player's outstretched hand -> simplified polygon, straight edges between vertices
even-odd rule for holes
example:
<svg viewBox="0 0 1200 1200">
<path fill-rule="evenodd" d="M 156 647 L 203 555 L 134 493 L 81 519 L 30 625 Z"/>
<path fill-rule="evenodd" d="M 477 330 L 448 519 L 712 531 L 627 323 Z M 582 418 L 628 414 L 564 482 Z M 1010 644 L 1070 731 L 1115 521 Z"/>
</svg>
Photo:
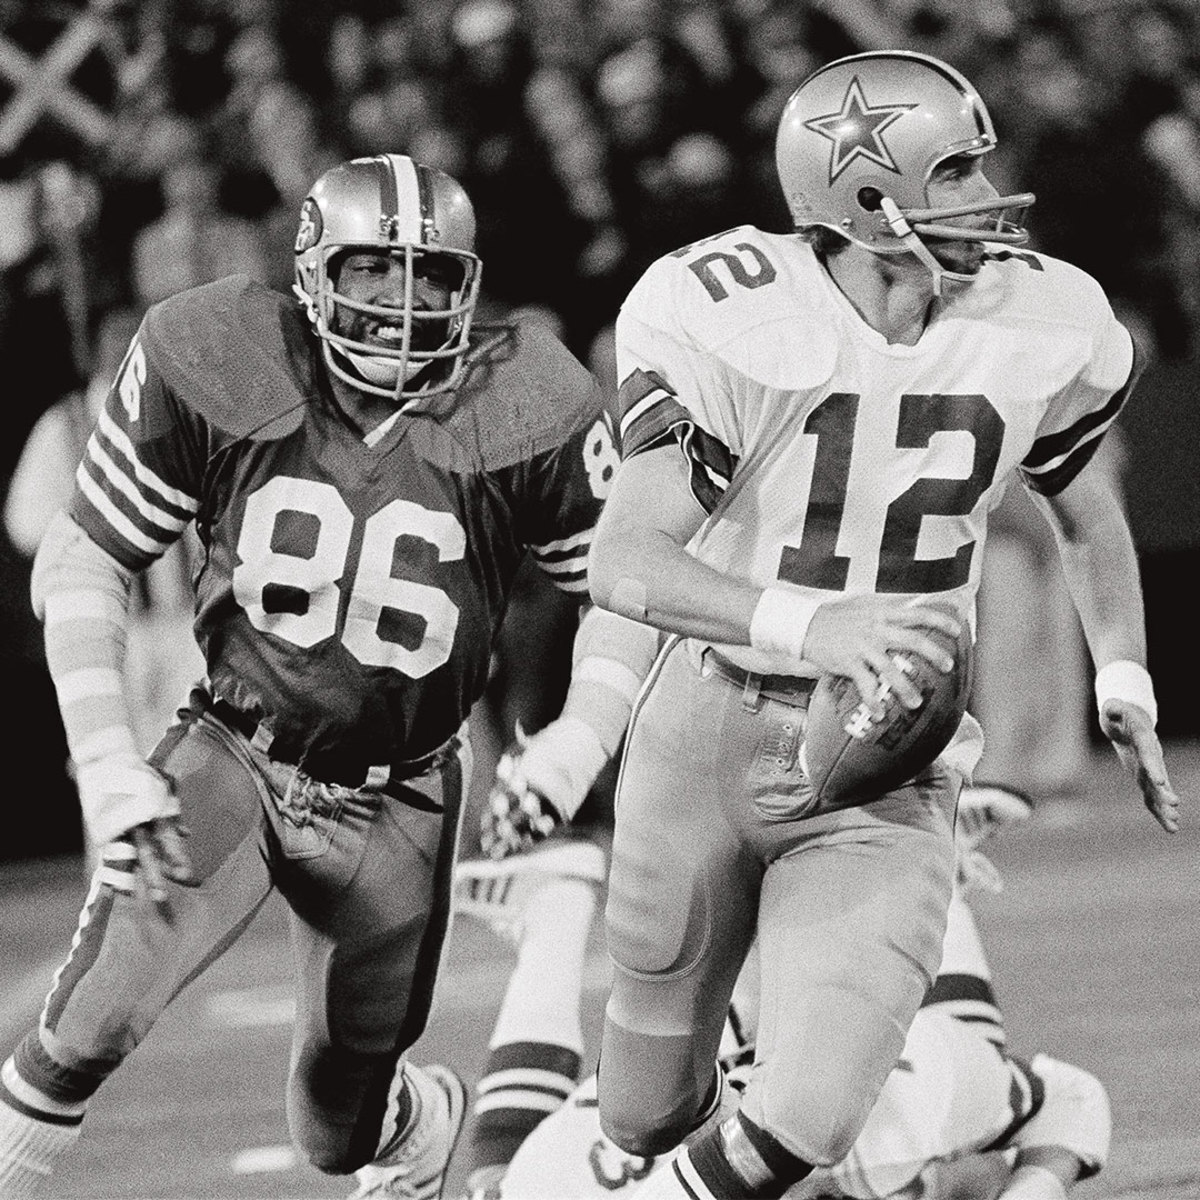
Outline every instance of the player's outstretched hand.
<svg viewBox="0 0 1200 1200">
<path fill-rule="evenodd" d="M 1134 778 L 1141 792 L 1145 805 L 1164 829 L 1173 833 L 1179 829 L 1179 798 L 1171 786 L 1165 764 L 1162 748 L 1149 715 L 1142 707 L 1129 701 L 1110 698 L 1104 702 L 1100 715 L 1101 728 L 1114 747 L 1122 763 Z"/>
<path fill-rule="evenodd" d="M 497 765 L 495 779 L 481 815 L 481 848 L 486 855 L 497 860 L 529 848 L 575 816 L 609 757 L 591 724 L 577 717 L 561 716 L 533 735 L 526 735 L 518 724 L 515 743 L 506 750 Z"/>
<path fill-rule="evenodd" d="M 135 884 L 157 903 L 166 899 L 166 879 L 187 885 L 195 883 L 184 839 L 186 834 L 179 822 L 180 806 L 171 781 L 134 751 L 122 750 L 77 766 L 76 780 L 86 828 L 93 843 L 101 846 L 120 840 L 133 846 L 137 857 Z"/>
<path fill-rule="evenodd" d="M 896 651 L 919 654 L 944 673 L 954 669 L 954 661 L 948 651 L 929 636 L 927 629 L 941 630 L 951 638 L 959 638 L 963 622 L 945 608 L 926 603 L 899 602 L 891 596 L 868 594 L 849 596 L 822 604 L 813 616 L 803 646 L 804 658 L 828 673 L 851 678 L 861 697 L 876 698 L 883 687 L 890 689 L 906 707 L 915 709 L 921 705 L 922 695 L 893 656 Z"/>
<path fill-rule="evenodd" d="M 177 817 L 171 816 L 152 820 L 134 827 L 129 834 L 137 854 L 136 877 L 150 899 L 157 904 L 167 900 L 166 880 L 170 880 L 185 886 L 195 886 L 199 881 L 195 879 L 190 858 L 186 846 L 187 831 Z"/>
<path fill-rule="evenodd" d="M 532 784 L 528 777 L 525 760 L 528 744 L 518 731 L 518 740 L 501 756 L 496 769 L 496 776 L 481 814 L 481 847 L 485 855 L 496 860 L 527 850 L 550 834 L 564 819 L 548 798 Z"/>
</svg>

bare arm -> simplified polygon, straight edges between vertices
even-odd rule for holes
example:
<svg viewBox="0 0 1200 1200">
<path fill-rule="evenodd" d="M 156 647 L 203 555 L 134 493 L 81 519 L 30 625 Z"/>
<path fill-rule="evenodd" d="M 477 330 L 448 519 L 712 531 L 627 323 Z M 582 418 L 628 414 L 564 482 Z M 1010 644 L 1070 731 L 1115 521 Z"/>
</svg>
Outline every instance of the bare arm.
<svg viewBox="0 0 1200 1200">
<path fill-rule="evenodd" d="M 621 464 L 599 522 L 589 560 L 589 584 L 595 603 L 623 615 L 675 633 L 731 644 L 750 644 L 749 623 L 763 590 L 747 581 L 720 573 L 693 557 L 685 547 L 707 516 L 690 491 L 687 462 L 674 443 L 639 454 Z"/>
<path fill-rule="evenodd" d="M 1146 665 L 1145 618 L 1136 553 L 1123 505 L 1110 476 L 1094 462 L 1055 497 L 1034 497 L 1053 529 L 1067 586 L 1079 615 L 1096 670 L 1118 661 Z M 1173 833 L 1178 827 L 1178 798 L 1170 785 L 1159 741 L 1154 731 L 1154 714 L 1130 699 L 1106 699 L 1100 712 L 1101 727 L 1137 783 L 1146 805 L 1164 828 Z"/>
<path fill-rule="evenodd" d="M 904 649 L 920 654 L 945 671 L 953 667 L 952 659 L 918 628 L 931 625 L 957 637 L 958 623 L 938 610 L 899 602 L 891 597 L 864 595 L 827 600 L 814 609 L 813 601 L 791 589 L 767 587 L 713 569 L 692 555 L 686 546 L 705 520 L 705 512 L 691 493 L 687 462 L 674 443 L 642 452 L 625 461 L 617 473 L 598 526 L 589 562 L 591 596 L 600 606 L 673 633 L 733 645 L 768 645 L 791 655 L 794 672 L 805 673 L 803 664 L 854 679 L 862 697 L 874 696 L 883 681 L 910 707 L 920 706 L 921 696 L 889 654 Z M 787 622 L 794 621 L 796 636 L 789 640 Z"/>
</svg>

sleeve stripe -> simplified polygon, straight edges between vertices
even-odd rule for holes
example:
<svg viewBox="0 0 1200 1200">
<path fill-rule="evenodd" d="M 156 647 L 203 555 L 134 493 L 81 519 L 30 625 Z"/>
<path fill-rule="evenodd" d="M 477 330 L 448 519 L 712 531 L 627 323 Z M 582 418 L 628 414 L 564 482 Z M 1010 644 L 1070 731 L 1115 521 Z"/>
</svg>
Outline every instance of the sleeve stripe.
<svg viewBox="0 0 1200 1200">
<path fill-rule="evenodd" d="M 620 427 L 620 433 L 623 440 L 627 435 L 627 431 L 646 415 L 649 411 L 661 403 L 670 401 L 674 399 L 670 392 L 662 387 L 657 387 L 630 405 L 621 418 Z"/>
<path fill-rule="evenodd" d="M 155 491 L 163 501 L 180 509 L 192 517 L 198 509 L 198 501 L 186 493 L 169 485 L 141 462 L 133 444 L 126 434 L 115 423 L 106 411 L 102 410 L 98 426 L 107 440 L 132 466 L 135 479 L 146 490 Z M 93 442 L 99 442 L 94 434 L 88 447 L 90 453 Z"/>
<path fill-rule="evenodd" d="M 539 557 L 549 557 L 555 554 L 576 550 L 581 547 L 589 547 L 595 530 L 590 528 L 582 532 L 567 538 L 539 544 L 531 547 L 532 552 Z"/>
<path fill-rule="evenodd" d="M 585 572 L 581 577 L 571 580 L 564 580 L 556 577 L 553 581 L 560 590 L 575 595 L 587 595 L 589 591 L 589 586 Z"/>
<path fill-rule="evenodd" d="M 619 427 L 619 436 L 623 458 L 644 450 L 658 443 L 664 435 L 677 424 L 691 421 L 692 417 L 663 380 L 655 372 L 636 369 L 620 384 L 619 399 L 622 411 Z"/>
<path fill-rule="evenodd" d="M 72 756 L 78 763 L 91 762 L 113 753 L 130 751 L 136 749 L 134 737 L 128 725 L 121 723 L 115 723 L 90 733 L 72 747 Z"/>
<path fill-rule="evenodd" d="M 1101 434 L 1114 421 L 1126 399 L 1127 389 L 1123 389 L 1111 398 L 1103 408 L 1087 414 L 1067 429 L 1037 439 L 1021 464 L 1026 471 L 1035 472 L 1046 469 L 1057 460 L 1063 460 L 1087 436 L 1095 431 Z"/>
<path fill-rule="evenodd" d="M 1100 445 L 1106 426 L 1091 437 L 1077 446 L 1071 454 L 1060 460 L 1054 465 L 1039 472 L 1030 471 L 1022 467 L 1021 472 L 1026 485 L 1039 494 L 1051 497 L 1062 491 L 1089 462 Z"/>
<path fill-rule="evenodd" d="M 157 539 L 147 536 L 127 517 L 112 502 L 81 466 L 76 476 L 76 484 L 80 491 L 107 522 L 116 534 L 130 546 L 141 553 L 156 556 L 165 551 L 171 541 Z"/>
<path fill-rule="evenodd" d="M 62 705 L 72 704 L 98 697 L 119 696 L 123 694 L 121 672 L 113 668 L 89 667 L 63 673 L 54 680 L 58 698 Z"/>
<path fill-rule="evenodd" d="M 535 555 L 538 565 L 542 571 L 551 576 L 565 576 L 586 570 L 587 555 L 586 553 L 563 560 L 547 560 Z"/>
<path fill-rule="evenodd" d="M 595 683 L 607 687 L 631 705 L 641 689 L 642 677 L 626 665 L 610 658 L 592 655 L 582 658 L 572 673 L 573 680 Z"/>
<path fill-rule="evenodd" d="M 88 444 L 88 451 L 78 471 L 86 471 L 89 463 L 98 470 L 109 487 L 126 498 L 148 523 L 176 533 L 184 527 L 194 514 L 196 508 L 172 511 L 157 504 L 128 474 L 104 449 L 96 439 Z"/>
<path fill-rule="evenodd" d="M 117 625 L 124 630 L 127 622 L 126 610 L 116 597 L 100 590 L 78 589 L 53 592 L 46 597 L 44 622 L 47 628 L 55 628 L 77 621 L 102 620 Z"/>
<path fill-rule="evenodd" d="M 692 414 L 661 379 L 652 372 L 636 370 L 621 384 L 620 395 L 622 402 L 630 398 L 620 426 L 623 457 L 627 458 L 658 445 L 670 433 L 677 438 L 690 464 L 690 483 L 693 494 L 706 512 L 711 514 L 727 488 L 737 461 L 727 446 L 716 437 L 699 426 Z"/>
<path fill-rule="evenodd" d="M 727 448 L 715 438 L 693 424 L 687 430 L 682 439 L 682 446 L 691 465 L 690 483 L 693 495 L 707 513 L 711 514 L 719 503 L 729 484 L 733 459 Z"/>
<path fill-rule="evenodd" d="M 647 409 L 628 423 L 623 422 L 621 429 L 621 444 L 623 457 L 629 457 L 641 451 L 646 450 L 657 444 L 677 426 L 694 422 L 691 414 L 673 396 L 662 395 Z"/>
</svg>

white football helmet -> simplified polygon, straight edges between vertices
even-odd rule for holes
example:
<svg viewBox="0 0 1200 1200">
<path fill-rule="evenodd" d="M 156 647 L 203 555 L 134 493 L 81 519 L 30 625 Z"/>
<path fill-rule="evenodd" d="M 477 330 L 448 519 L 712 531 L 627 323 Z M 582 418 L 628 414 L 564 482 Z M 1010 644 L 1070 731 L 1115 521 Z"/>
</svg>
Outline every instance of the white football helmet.
<svg viewBox="0 0 1200 1200">
<path fill-rule="evenodd" d="M 968 280 L 973 277 L 943 269 L 922 239 L 931 238 L 1023 244 L 1029 237 L 1019 222 L 1035 198 L 1030 192 L 996 197 L 978 203 L 943 209 L 929 208 L 927 185 L 935 166 L 951 156 L 985 154 L 998 144 L 992 121 L 980 94 L 958 71 L 932 56 L 906 51 L 876 51 L 843 57 L 816 70 L 793 92 L 782 114 L 776 138 L 776 165 L 784 195 L 797 229 L 826 226 L 876 254 L 914 253 L 933 273 L 936 287 L 944 277 Z M 992 212 L 996 220 L 986 230 L 947 224 L 952 218 Z"/>
<path fill-rule="evenodd" d="M 462 187 L 450 175 L 401 155 L 391 153 L 349 160 L 325 172 L 314 184 L 302 207 L 295 247 L 295 290 L 322 341 L 325 362 L 332 372 L 355 388 L 401 402 L 455 388 L 464 370 L 471 322 L 480 289 L 481 263 L 474 251 L 476 226 L 472 203 Z M 335 330 L 335 305 L 396 323 L 398 310 L 354 301 L 335 291 L 329 268 L 336 256 L 349 251 L 385 251 L 404 256 L 407 280 L 400 335 L 394 348 L 352 340 Z M 462 266 L 462 279 L 445 310 L 428 310 L 413 305 L 413 266 L 424 252 L 450 257 Z M 437 329 L 437 338 L 422 337 L 420 330 Z"/>
</svg>

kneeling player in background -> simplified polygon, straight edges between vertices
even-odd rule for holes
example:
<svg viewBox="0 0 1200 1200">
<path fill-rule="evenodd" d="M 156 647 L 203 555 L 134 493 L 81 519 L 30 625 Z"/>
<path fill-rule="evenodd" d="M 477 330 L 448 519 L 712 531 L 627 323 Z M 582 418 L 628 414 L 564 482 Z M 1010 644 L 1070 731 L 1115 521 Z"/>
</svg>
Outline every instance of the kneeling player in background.
<svg viewBox="0 0 1200 1200">
<path fill-rule="evenodd" d="M 995 831 L 1028 815 L 1028 801 L 1007 789 L 982 785 L 964 789 L 960 811 L 957 883 L 951 904 L 939 978 L 910 1029 L 903 1053 L 848 1156 L 831 1168 L 816 1171 L 787 1192 L 788 1200 L 833 1200 L 844 1197 L 866 1200 L 1061 1200 L 1073 1183 L 1096 1173 L 1106 1161 L 1112 1125 L 1104 1086 L 1087 1071 L 1039 1052 L 1028 1062 L 1009 1053 L 986 958 L 966 895 L 975 889 L 998 890 L 999 876 L 977 846 Z M 596 1200 L 617 1193 L 644 1199 L 655 1195 L 658 1171 L 670 1168 L 674 1155 L 655 1160 L 626 1155 L 601 1133 L 594 1074 L 526 1138 L 502 1175 L 494 1169 L 491 1187 L 472 1192 L 472 1200 Z M 756 989 L 752 957 L 736 991 L 722 1046 L 731 1107 L 752 1068 Z M 536 908 L 522 901 L 538 893 L 517 887 L 507 916 L 536 938 Z"/>
</svg>

